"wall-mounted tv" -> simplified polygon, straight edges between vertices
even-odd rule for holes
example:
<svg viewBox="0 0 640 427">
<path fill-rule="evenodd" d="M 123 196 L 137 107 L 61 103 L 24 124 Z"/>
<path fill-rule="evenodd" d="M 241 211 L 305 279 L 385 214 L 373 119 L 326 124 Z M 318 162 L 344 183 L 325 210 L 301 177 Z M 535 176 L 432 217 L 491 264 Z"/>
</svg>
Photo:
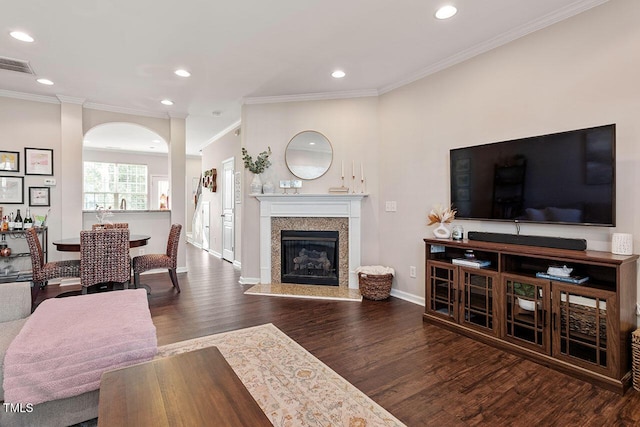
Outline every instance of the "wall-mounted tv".
<svg viewBox="0 0 640 427">
<path fill-rule="evenodd" d="M 450 169 L 451 201 L 459 219 L 469 219 L 610 226 L 615 226 L 615 124 L 602 126 L 450 150 Z"/>
</svg>

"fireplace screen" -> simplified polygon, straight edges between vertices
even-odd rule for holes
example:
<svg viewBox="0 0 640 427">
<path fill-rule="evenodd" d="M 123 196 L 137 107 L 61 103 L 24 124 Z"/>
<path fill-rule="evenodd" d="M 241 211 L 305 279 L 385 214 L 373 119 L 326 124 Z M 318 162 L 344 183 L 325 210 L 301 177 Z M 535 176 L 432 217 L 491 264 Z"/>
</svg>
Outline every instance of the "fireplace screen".
<svg viewBox="0 0 640 427">
<path fill-rule="evenodd" d="M 338 277 L 338 262 L 339 256 L 338 231 L 301 231 L 281 230 L 281 283 L 332 285 L 336 286 L 339 284 Z"/>
</svg>

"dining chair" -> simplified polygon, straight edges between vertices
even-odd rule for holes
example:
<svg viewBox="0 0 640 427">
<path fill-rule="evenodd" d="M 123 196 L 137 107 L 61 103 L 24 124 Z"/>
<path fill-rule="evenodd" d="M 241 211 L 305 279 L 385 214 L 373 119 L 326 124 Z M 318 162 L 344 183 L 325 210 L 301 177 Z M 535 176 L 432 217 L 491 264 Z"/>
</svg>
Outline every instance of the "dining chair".
<svg viewBox="0 0 640 427">
<path fill-rule="evenodd" d="M 167 243 L 167 249 L 165 254 L 149 254 L 137 256 L 133 258 L 134 287 L 140 286 L 139 279 L 140 273 L 153 269 L 160 268 L 167 268 L 173 285 L 179 293 L 181 292 L 176 272 L 177 264 L 177 255 L 182 224 L 172 224 Z"/>
<path fill-rule="evenodd" d="M 129 228 L 112 228 L 109 229 L 84 230 L 80 232 L 80 274 L 82 289 L 82 294 L 86 294 L 89 287 L 100 284 L 105 284 L 98 289 L 100 290 L 106 289 L 109 284 L 122 283 L 126 289 L 131 277 L 131 261 L 129 253 Z"/>
<path fill-rule="evenodd" d="M 65 260 L 48 262 L 44 262 L 43 250 L 38 237 L 36 228 L 30 228 L 25 231 L 25 235 L 29 249 L 32 265 L 32 279 L 33 283 L 32 294 L 32 302 L 34 302 L 41 288 L 44 288 L 49 280 L 56 278 L 69 277 L 80 277 L 80 260 Z"/>
<path fill-rule="evenodd" d="M 93 224 L 92 226 L 92 230 L 103 229 L 115 229 L 113 228 L 120 229 L 124 229 L 128 228 L 128 223 L 105 223 L 103 224 Z"/>
</svg>

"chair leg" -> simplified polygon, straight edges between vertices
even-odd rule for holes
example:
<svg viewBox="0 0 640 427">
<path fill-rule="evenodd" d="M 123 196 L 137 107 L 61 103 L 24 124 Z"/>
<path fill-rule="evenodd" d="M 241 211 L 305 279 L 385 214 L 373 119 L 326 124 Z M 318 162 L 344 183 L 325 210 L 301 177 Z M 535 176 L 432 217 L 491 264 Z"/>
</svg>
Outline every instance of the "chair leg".
<svg viewBox="0 0 640 427">
<path fill-rule="evenodd" d="M 86 295 L 88 292 L 88 287 L 86 286 L 82 286 L 81 293 L 82 295 Z"/>
<path fill-rule="evenodd" d="M 140 278 L 140 273 L 136 272 L 134 272 L 134 287 L 136 290 L 139 286 Z"/>
<path fill-rule="evenodd" d="M 177 289 L 178 293 L 182 292 L 181 291 L 178 281 L 177 274 L 175 269 L 169 269 L 169 274 L 174 287 Z"/>
</svg>

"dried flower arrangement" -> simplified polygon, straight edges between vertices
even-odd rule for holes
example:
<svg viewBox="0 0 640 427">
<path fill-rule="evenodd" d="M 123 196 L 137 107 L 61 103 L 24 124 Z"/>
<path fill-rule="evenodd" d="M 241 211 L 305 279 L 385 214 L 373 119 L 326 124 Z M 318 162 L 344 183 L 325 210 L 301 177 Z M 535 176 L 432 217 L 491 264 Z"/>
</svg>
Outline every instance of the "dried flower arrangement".
<svg viewBox="0 0 640 427">
<path fill-rule="evenodd" d="M 428 216 L 430 222 L 426 225 L 432 225 L 438 223 L 451 223 L 455 218 L 455 214 L 458 212 L 450 207 L 445 209 L 441 205 L 437 205 L 434 209 L 431 210 Z"/>
<path fill-rule="evenodd" d="M 268 151 L 264 151 L 260 153 L 254 162 L 252 158 L 247 151 L 243 146 L 242 151 L 244 164 L 245 168 L 249 169 L 253 174 L 259 174 L 263 172 L 267 168 L 271 165 L 269 158 L 272 153 L 271 152 L 270 147 L 268 147 Z"/>
</svg>

